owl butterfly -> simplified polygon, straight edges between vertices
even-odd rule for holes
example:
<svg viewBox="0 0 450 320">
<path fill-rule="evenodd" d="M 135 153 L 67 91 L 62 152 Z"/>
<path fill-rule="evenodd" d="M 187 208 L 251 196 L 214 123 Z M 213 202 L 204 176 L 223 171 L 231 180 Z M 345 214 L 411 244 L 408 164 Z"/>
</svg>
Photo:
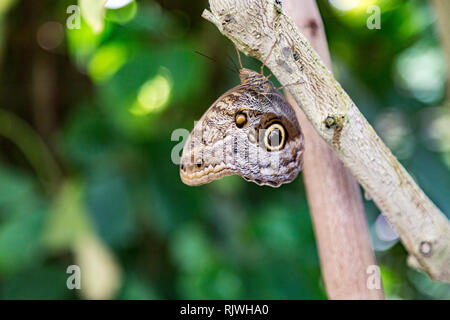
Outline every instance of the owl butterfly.
<svg viewBox="0 0 450 320">
<path fill-rule="evenodd" d="M 218 98 L 195 125 L 185 144 L 182 154 L 180 165 L 180 177 L 185 184 L 193 186 L 205 184 L 223 177 L 236 174 L 259 185 L 267 185 L 276 187 L 294 180 L 302 168 L 304 147 L 304 139 L 294 110 L 287 102 L 282 94 L 263 74 L 263 65 L 260 73 L 242 67 L 242 63 L 238 52 L 239 60 L 241 68 L 240 73 L 241 84 L 231 89 Z"/>
</svg>

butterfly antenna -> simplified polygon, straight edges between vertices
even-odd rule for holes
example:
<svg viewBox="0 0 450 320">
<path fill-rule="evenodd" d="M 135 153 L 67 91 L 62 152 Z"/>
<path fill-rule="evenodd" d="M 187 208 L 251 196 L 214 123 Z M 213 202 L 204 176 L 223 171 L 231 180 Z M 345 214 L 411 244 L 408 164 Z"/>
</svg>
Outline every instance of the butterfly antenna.
<svg viewBox="0 0 450 320">
<path fill-rule="evenodd" d="M 218 63 L 217 60 L 202 53 L 198 51 L 196 51 L 194 52 L 208 59 L 213 62 Z M 225 66 L 227 69 L 233 72 L 236 72 L 236 70 L 234 70 L 226 66 Z"/>
<path fill-rule="evenodd" d="M 297 81 L 299 82 L 292 83 L 285 85 L 284 85 L 275 89 L 279 90 L 284 89 L 284 88 L 296 85 L 299 85 L 304 83 L 304 81 Z"/>
<path fill-rule="evenodd" d="M 263 62 L 261 66 L 260 74 L 264 75 L 263 73 L 265 65 L 269 58 L 272 53 L 273 50 L 277 42 L 276 40 L 275 42 L 271 48 L 268 55 Z"/>
</svg>

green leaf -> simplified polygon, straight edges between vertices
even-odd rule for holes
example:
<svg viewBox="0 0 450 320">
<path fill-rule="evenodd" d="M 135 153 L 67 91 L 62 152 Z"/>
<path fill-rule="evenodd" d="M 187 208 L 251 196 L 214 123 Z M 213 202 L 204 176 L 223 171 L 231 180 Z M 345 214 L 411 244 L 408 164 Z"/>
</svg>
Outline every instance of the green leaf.
<svg viewBox="0 0 450 320">
<path fill-rule="evenodd" d="M 0 16 L 6 13 L 16 2 L 16 0 L 4 0 L 0 1 Z"/>
<path fill-rule="evenodd" d="M 0 165 L 0 208 L 10 211 L 13 206 L 15 208 L 22 203 L 24 199 L 30 199 L 30 197 L 34 196 L 33 189 L 33 183 L 30 178 L 10 168 L 6 168 Z"/>
<path fill-rule="evenodd" d="M 119 299 L 124 300 L 147 300 L 162 299 L 158 295 L 153 287 L 144 279 L 136 275 L 136 270 L 126 276 L 124 286 L 121 293 Z"/>
<path fill-rule="evenodd" d="M 134 1 L 127 5 L 118 9 L 108 9 L 106 12 L 106 19 L 110 21 L 116 22 L 122 24 L 124 24 L 130 21 L 136 16 L 137 10 L 137 3 Z"/>
<path fill-rule="evenodd" d="M 18 273 L 6 279 L 5 280 L 0 288 L 1 299 L 10 299 L 14 300 L 19 299 L 29 299 L 33 300 L 52 299 L 73 299 L 76 290 L 68 290 L 66 283 L 67 277 L 69 276 L 66 272 L 66 266 L 54 265 L 38 266 Z"/>
<path fill-rule="evenodd" d="M 112 168 L 107 168 L 104 163 L 102 168 L 97 167 L 92 171 L 93 178 L 89 180 L 86 193 L 86 203 L 89 209 L 93 223 L 100 236 L 109 246 L 118 247 L 124 247 L 134 238 L 136 226 L 135 221 L 135 215 L 132 209 L 131 202 L 129 198 L 128 189 L 124 179 L 120 176 L 120 172 Z"/>
<path fill-rule="evenodd" d="M 106 9 L 104 6 L 107 0 L 79 0 L 80 10 L 81 8 L 81 14 L 88 24 L 92 29 L 94 33 L 99 33 L 103 31 L 104 27 L 104 20 Z"/>
<path fill-rule="evenodd" d="M 89 66 L 89 73 L 93 80 L 99 82 L 104 81 L 108 79 L 117 72 L 127 60 L 127 51 L 125 47 L 121 45 L 113 43 L 99 48 L 95 54 L 90 61 Z"/>
<path fill-rule="evenodd" d="M 41 229 L 43 218 L 43 209 L 35 208 L 33 210 L 23 214 L 14 214 L 0 226 L 0 273 L 14 273 L 31 264 L 36 263 L 36 258 L 39 252 L 40 244 L 39 238 L 41 233 Z"/>
<path fill-rule="evenodd" d="M 92 229 L 90 220 L 83 202 L 83 196 L 84 190 L 80 183 L 72 181 L 65 182 L 55 200 L 53 207 L 48 216 L 45 225 L 45 231 L 42 240 L 44 245 L 50 249 L 57 250 L 70 249 L 81 236 L 90 233 Z"/>
</svg>

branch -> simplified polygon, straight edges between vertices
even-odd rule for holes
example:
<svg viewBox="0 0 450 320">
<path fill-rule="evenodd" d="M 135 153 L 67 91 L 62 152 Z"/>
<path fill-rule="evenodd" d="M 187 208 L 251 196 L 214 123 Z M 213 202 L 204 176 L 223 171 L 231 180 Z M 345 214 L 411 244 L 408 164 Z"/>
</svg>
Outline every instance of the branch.
<svg viewBox="0 0 450 320">
<path fill-rule="evenodd" d="M 264 61 L 281 83 L 285 85 L 302 82 L 288 87 L 290 92 L 317 132 L 328 144 L 368 193 L 398 233 L 405 247 L 424 271 L 428 273 L 432 279 L 450 282 L 450 249 L 450 225 L 448 220 L 428 198 L 381 140 L 350 98 L 333 76 L 289 17 L 283 15 L 280 1 L 258 0 L 210 0 L 211 11 L 204 10 L 203 17 L 215 24 L 220 32 L 232 40 L 241 51 L 260 60 Z"/>
<path fill-rule="evenodd" d="M 367 270 L 377 263 L 372 247 L 360 190 L 355 179 L 324 140 L 318 135 L 292 97 L 288 93 L 287 98 L 289 102 L 298 112 L 299 122 L 305 137 L 307 151 L 304 156 L 303 178 L 307 192 L 308 202 L 316 236 L 321 264 L 322 274 L 329 299 L 384 299 L 382 287 L 368 288 L 367 283 Z M 314 0 L 304 0 L 300 2 L 295 0 L 284 0 L 283 4 L 286 13 L 293 19 L 300 30 L 307 38 L 323 60 L 327 67 L 331 69 L 331 61 L 321 16 Z"/>
</svg>

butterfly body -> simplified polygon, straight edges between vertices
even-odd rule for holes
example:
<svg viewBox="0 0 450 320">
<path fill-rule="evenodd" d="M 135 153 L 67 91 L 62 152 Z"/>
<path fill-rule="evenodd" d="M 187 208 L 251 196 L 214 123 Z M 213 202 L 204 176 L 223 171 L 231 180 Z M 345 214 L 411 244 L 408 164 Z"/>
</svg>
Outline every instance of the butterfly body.
<svg viewBox="0 0 450 320">
<path fill-rule="evenodd" d="M 228 175 L 238 174 L 248 181 L 252 181 L 260 185 L 266 185 L 277 187 L 284 183 L 292 182 L 301 170 L 303 161 L 304 142 L 302 133 L 296 117 L 295 112 L 282 95 L 265 76 L 249 69 L 242 68 L 240 72 L 241 84 L 228 91 L 216 100 L 197 123 L 187 140 L 183 150 L 180 166 L 180 175 L 183 182 L 189 185 L 201 185 Z"/>
</svg>

